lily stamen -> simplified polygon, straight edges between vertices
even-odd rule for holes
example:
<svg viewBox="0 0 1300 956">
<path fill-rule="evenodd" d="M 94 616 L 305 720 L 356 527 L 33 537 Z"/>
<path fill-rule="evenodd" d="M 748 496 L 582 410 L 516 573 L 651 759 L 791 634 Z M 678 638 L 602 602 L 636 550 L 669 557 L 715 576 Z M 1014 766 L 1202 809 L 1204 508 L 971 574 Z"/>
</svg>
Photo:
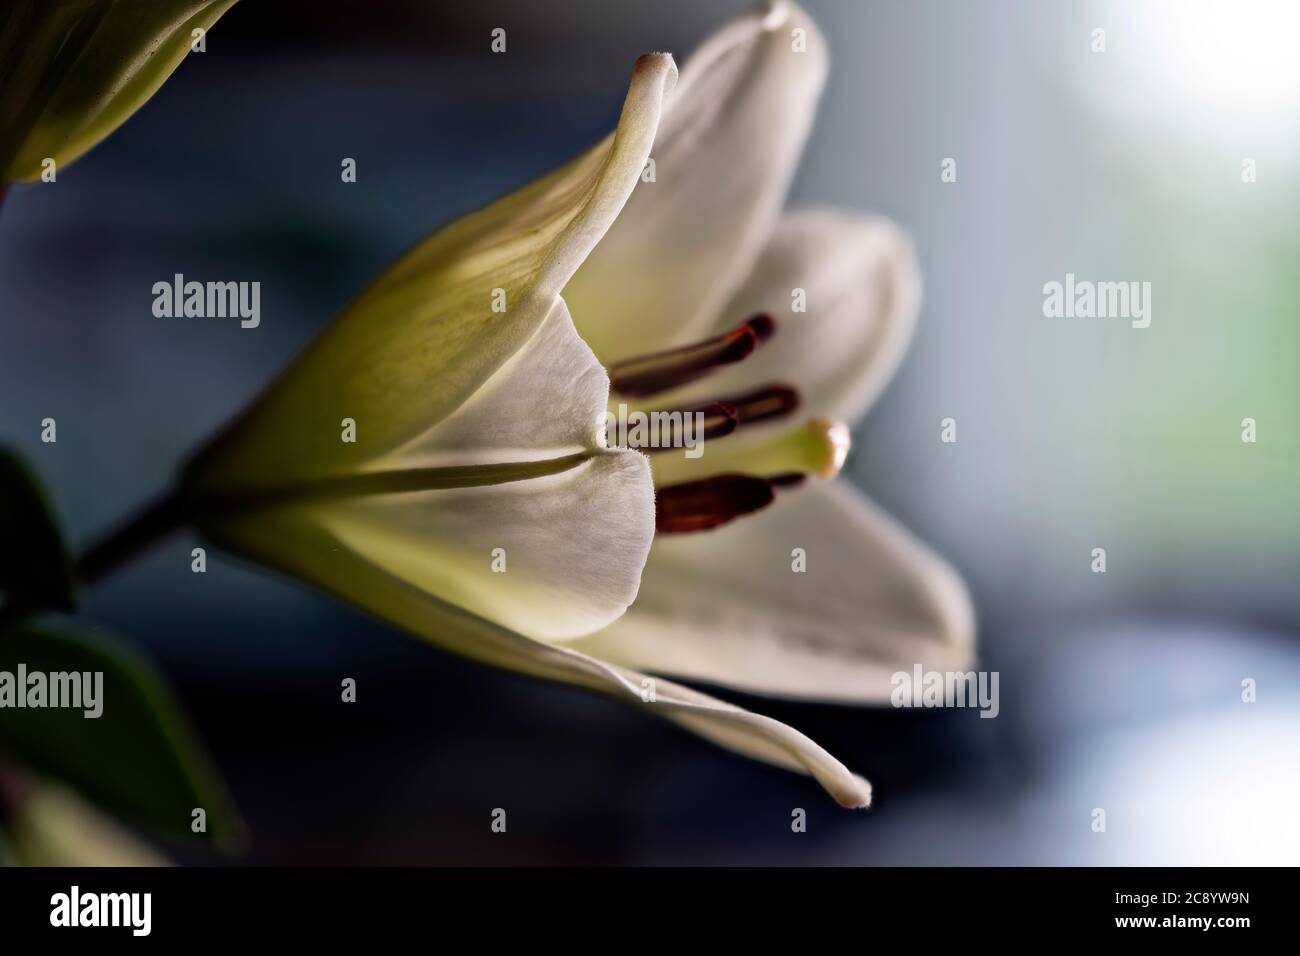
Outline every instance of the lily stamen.
<svg viewBox="0 0 1300 956">
<path fill-rule="evenodd" d="M 630 397 L 645 397 L 690 383 L 720 367 L 741 361 L 776 332 L 776 323 L 768 314 L 757 314 L 731 331 L 698 343 L 624 360 L 611 365 L 608 370 L 612 391 Z"/>
<path fill-rule="evenodd" d="M 659 423 L 656 433 L 646 445 L 629 445 L 650 454 L 670 450 L 679 450 L 687 445 L 687 440 L 697 443 L 722 437 L 735 431 L 740 423 L 740 418 L 736 407 L 730 403 L 714 401 L 668 412 L 659 411 L 648 413 L 651 424 Z"/>
<path fill-rule="evenodd" d="M 656 517 L 656 532 L 661 534 L 694 532 L 712 529 L 739 517 L 762 509 L 774 500 L 774 489 L 766 479 L 743 474 L 722 474 L 699 480 L 658 487 L 655 493 Z"/>
<path fill-rule="evenodd" d="M 799 393 L 795 388 L 785 385 L 770 385 L 742 395 L 721 398 L 716 401 L 735 407 L 739 425 L 744 425 L 789 415 L 799 407 L 801 400 Z"/>
<path fill-rule="evenodd" d="M 769 476 L 766 479 L 771 486 L 778 489 L 796 487 L 803 484 L 807 479 L 809 475 L 805 472 L 785 472 Z"/>
<path fill-rule="evenodd" d="M 687 533 L 712 529 L 739 517 L 761 510 L 773 501 L 777 490 L 798 487 L 808 479 L 807 472 L 780 472 L 766 477 L 738 474 L 722 474 L 699 480 L 667 485 L 656 489 L 656 534 Z"/>
</svg>

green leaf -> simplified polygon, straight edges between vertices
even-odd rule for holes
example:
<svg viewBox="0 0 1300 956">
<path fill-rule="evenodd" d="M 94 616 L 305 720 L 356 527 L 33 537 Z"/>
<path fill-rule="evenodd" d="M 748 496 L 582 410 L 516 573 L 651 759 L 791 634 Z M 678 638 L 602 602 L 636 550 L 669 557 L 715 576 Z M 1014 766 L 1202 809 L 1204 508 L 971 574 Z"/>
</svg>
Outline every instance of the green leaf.
<svg viewBox="0 0 1300 956">
<path fill-rule="evenodd" d="M 227 792 L 169 691 L 151 665 L 100 634 L 76 635 L 63 623 L 56 627 L 27 624 L 0 634 L 0 758 L 8 757 L 45 774 L 63 779 L 103 808 L 130 823 L 175 833 L 190 834 L 193 809 L 206 810 L 207 833 L 198 835 L 232 849 L 242 840 L 242 828 Z M 102 673 L 102 685 L 95 704 L 103 709 L 99 717 L 87 717 L 84 698 L 81 707 L 16 707 L 16 695 L 28 689 L 16 686 L 20 662 L 28 673 Z"/>
<path fill-rule="evenodd" d="M 17 611 L 44 609 L 72 610 L 75 606 L 75 590 L 71 561 L 46 498 L 36 479 L 16 455 L 0 448 L 0 605 L 10 617 Z"/>
<path fill-rule="evenodd" d="M 6 0 L 0 15 L 0 181 L 30 181 L 41 177 L 44 159 L 54 159 L 59 169 L 76 160 L 120 126 L 156 92 L 191 50 L 194 29 L 208 30 L 236 0 Z"/>
</svg>

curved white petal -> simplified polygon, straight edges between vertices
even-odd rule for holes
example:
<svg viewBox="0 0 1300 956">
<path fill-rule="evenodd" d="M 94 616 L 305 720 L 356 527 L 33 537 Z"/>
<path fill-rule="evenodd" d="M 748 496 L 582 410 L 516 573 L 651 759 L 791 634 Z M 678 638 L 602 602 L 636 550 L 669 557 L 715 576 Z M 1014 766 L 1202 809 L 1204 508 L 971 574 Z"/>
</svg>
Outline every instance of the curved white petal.
<svg viewBox="0 0 1300 956">
<path fill-rule="evenodd" d="M 577 334 L 565 303 L 561 297 L 532 339 L 504 364 L 461 406 L 420 436 L 371 465 L 374 470 L 402 467 L 435 467 L 548 459 L 606 447 L 600 417 L 608 405 L 609 378 L 587 344 Z"/>
<path fill-rule="evenodd" d="M 528 462 L 532 478 L 494 483 L 480 473 L 472 486 L 411 491 L 354 491 L 327 497 L 306 495 L 296 506 L 364 557 L 418 588 L 534 638 L 561 641 L 595 631 L 620 616 L 633 599 L 654 531 L 654 496 L 648 461 L 638 453 L 609 453 L 599 423 L 609 395 L 607 375 L 575 330 L 561 298 L 533 337 L 454 412 L 411 443 L 372 463 L 372 471 L 420 478 L 418 469 Z M 259 559 L 266 546 L 265 512 L 258 511 L 215 533 L 232 547 Z"/>
<path fill-rule="evenodd" d="M 636 596 L 640 575 L 654 532 L 653 489 L 647 460 L 637 452 L 612 452 L 591 458 L 556 474 L 488 485 L 341 498 L 275 510 L 257 511 L 215 527 L 214 536 L 228 548 L 334 588 L 346 589 L 345 569 L 332 563 L 340 547 L 410 586 L 539 640 L 565 640 L 593 632 L 619 617 Z M 281 530 L 284 525 L 317 526 L 339 544 L 327 555 L 312 554 L 309 534 Z"/>
<path fill-rule="evenodd" d="M 617 130 L 600 144 L 548 176 L 445 227 L 413 249 L 347 308 L 243 416 L 192 462 L 186 477 L 192 490 L 228 492 L 278 482 L 304 481 L 355 470 L 417 438 L 468 400 L 537 331 L 566 282 L 615 219 L 637 181 L 658 124 L 662 99 L 677 77 L 671 56 L 656 53 L 638 59 Z M 355 421 L 356 442 L 339 441 L 343 418 Z"/>
<path fill-rule="evenodd" d="M 851 703 L 877 703 L 889 700 L 891 675 L 919 663 L 929 670 L 965 670 L 973 659 L 974 615 L 965 587 L 954 571 L 894 520 L 851 488 L 831 483 L 779 493 L 780 500 L 767 510 L 706 533 L 658 537 L 644 572 L 638 601 L 621 620 L 573 647 L 623 665 L 731 686 L 762 694 Z M 796 547 L 806 554 L 806 572 L 793 571 Z"/>
<path fill-rule="evenodd" d="M 451 604 L 391 573 L 385 565 L 374 563 L 353 547 L 353 543 L 332 533 L 306 512 L 278 512 L 256 526 L 263 544 L 259 560 L 276 565 L 440 647 L 482 663 L 603 693 L 647 712 L 667 718 L 716 743 L 750 757 L 813 776 L 843 807 L 865 807 L 870 803 L 871 786 L 811 740 L 789 726 L 668 681 L 644 675 L 574 650 L 574 644 L 553 644 L 531 639 Z"/>
<path fill-rule="evenodd" d="M 654 180 L 640 182 L 617 222 L 564 290 L 583 336 L 606 363 L 678 344 L 705 333 L 751 268 L 776 221 L 809 131 L 827 70 L 826 46 L 814 23 L 794 4 L 780 4 L 772 13 L 749 12 L 717 32 L 683 65 L 680 81 L 668 101 L 653 148 Z"/>
<path fill-rule="evenodd" d="M 725 309 L 717 327 L 723 330 L 759 312 L 770 313 L 777 321 L 777 334 L 741 363 L 726 367 L 674 395 L 659 397 L 653 404 L 663 405 L 740 394 L 766 384 L 782 383 L 796 387 L 802 396 L 799 414 L 853 421 L 860 417 L 885 387 L 902 360 L 916 324 L 921 298 L 920 273 L 910 239 L 891 221 L 832 210 L 812 209 L 789 212 L 781 221 L 750 276 Z M 727 440 L 744 439 L 770 426 L 760 423 Z M 795 290 L 802 290 L 806 311 L 794 312 Z"/>
</svg>

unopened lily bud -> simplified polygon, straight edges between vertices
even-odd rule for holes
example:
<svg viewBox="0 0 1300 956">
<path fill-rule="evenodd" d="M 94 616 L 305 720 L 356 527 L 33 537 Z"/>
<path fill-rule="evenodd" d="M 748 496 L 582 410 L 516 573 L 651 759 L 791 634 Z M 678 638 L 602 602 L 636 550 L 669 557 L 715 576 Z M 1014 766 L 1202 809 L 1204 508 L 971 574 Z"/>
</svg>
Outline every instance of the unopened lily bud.
<svg viewBox="0 0 1300 956">
<path fill-rule="evenodd" d="M 55 168 L 65 168 L 117 129 L 157 91 L 187 55 L 197 41 L 237 0 L 9 0 L 0 16 L 0 182 L 38 180 L 53 160 Z"/>
</svg>

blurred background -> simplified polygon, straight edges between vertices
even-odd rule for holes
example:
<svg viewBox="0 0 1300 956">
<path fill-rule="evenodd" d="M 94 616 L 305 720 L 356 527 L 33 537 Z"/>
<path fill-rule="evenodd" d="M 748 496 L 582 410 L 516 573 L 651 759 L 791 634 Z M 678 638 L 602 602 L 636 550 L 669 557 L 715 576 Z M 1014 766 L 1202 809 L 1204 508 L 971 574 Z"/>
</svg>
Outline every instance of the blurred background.
<svg viewBox="0 0 1300 956">
<path fill-rule="evenodd" d="M 189 572 L 189 538 L 179 538 L 89 595 L 86 613 L 147 649 L 175 685 L 252 829 L 251 863 L 1191 864 L 1300 862 L 1300 586 L 1300 323 L 1300 60 L 1294 54 L 1300 6 L 1278 3 L 805 2 L 830 41 L 833 73 L 791 200 L 887 213 L 915 234 L 927 288 L 919 333 L 899 375 L 858 430 L 848 476 L 953 562 L 969 582 L 980 617 L 981 669 L 1000 671 L 1001 712 L 856 710 L 722 696 L 794 724 L 875 783 L 876 805 L 867 813 L 842 812 L 808 780 L 738 758 L 612 702 L 464 663 L 289 582 L 211 552 L 207 576 Z M 0 440 L 20 449 L 48 483 L 71 539 L 82 545 L 159 490 L 193 446 L 253 396 L 382 267 L 437 225 L 551 169 L 613 126 L 634 57 L 649 49 L 685 54 L 743 6 L 729 1 L 432 4 L 263 0 L 235 5 L 148 105 L 54 184 L 14 187 L 0 221 Z M 151 286 L 174 274 L 262 281 L 262 325 L 154 319 Z M 1070 272 L 1083 279 L 1151 281 L 1153 323 L 1043 318 L 1042 286 Z M 162 843 L 180 861 L 220 862 L 184 844 Z M 358 679 L 358 704 L 338 705 L 341 678 Z M 508 809 L 508 837 L 489 832 L 493 807 Z M 508 55 L 489 53 L 490 30 L 507 28 Z M 58 444 L 38 441 L 43 417 L 59 420 Z M 808 833 L 790 833 L 790 808 L 807 808 Z M 339 183 L 343 156 L 358 159 L 358 183 Z M 957 444 L 938 441 L 942 418 L 958 420 Z M 1092 548 L 1107 548 L 1107 574 L 1090 573 Z M 1257 420 L 1258 443 L 1240 441 L 1242 418 Z M 1092 808 L 1107 809 L 1107 833 L 1091 832 Z M 940 163 L 956 158 L 958 182 L 940 182 Z M 1244 678 L 1258 682 L 1257 703 L 1241 702 Z M 1243 159 L 1254 160 L 1258 181 L 1242 182 Z"/>
</svg>

